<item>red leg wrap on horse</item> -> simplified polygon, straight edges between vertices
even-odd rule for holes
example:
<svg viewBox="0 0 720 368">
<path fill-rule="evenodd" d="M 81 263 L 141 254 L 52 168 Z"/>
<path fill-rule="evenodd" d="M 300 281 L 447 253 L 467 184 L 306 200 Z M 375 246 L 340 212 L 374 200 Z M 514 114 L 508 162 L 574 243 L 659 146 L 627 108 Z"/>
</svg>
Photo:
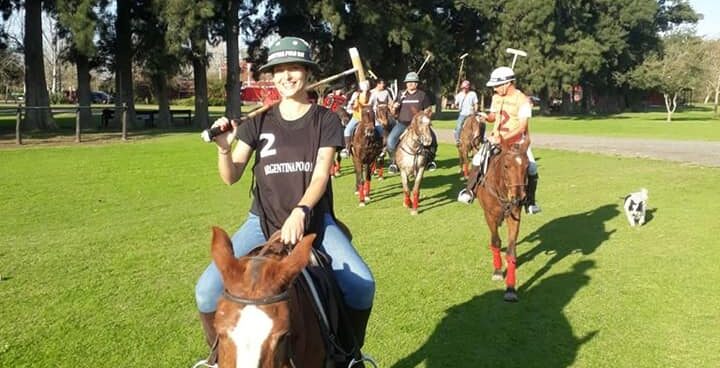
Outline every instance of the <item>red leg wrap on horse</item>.
<svg viewBox="0 0 720 368">
<path fill-rule="evenodd" d="M 380 166 L 378 170 L 378 177 L 382 178 L 383 177 L 384 167 L 382 166 Z"/>
<path fill-rule="evenodd" d="M 468 177 L 468 166 L 467 164 L 463 164 L 463 173 L 464 177 Z"/>
<path fill-rule="evenodd" d="M 365 197 L 364 189 L 364 185 L 362 184 L 363 183 L 359 184 L 357 189 L 358 191 L 358 197 L 360 202 L 363 202 Z"/>
<path fill-rule="evenodd" d="M 502 267 L 502 258 L 500 252 L 500 248 L 496 248 L 491 245 L 490 248 L 492 252 L 493 256 L 493 262 L 494 270 L 500 270 Z"/>
<path fill-rule="evenodd" d="M 364 195 L 367 197 L 371 196 L 370 195 L 370 190 L 371 186 L 369 181 L 367 181 L 363 184 L 365 185 L 364 191 Z"/>
<path fill-rule="evenodd" d="M 512 256 L 506 255 L 507 266 L 506 281 L 506 285 L 509 287 L 515 287 L 516 279 L 516 258 Z"/>
<path fill-rule="evenodd" d="M 413 209 L 417 210 L 417 209 L 419 205 L 419 191 L 413 193 L 413 201 L 412 206 L 413 204 Z"/>
<path fill-rule="evenodd" d="M 410 206 L 411 208 L 411 200 L 409 194 L 410 193 L 405 192 L 404 195 L 404 206 L 409 208 Z"/>
</svg>

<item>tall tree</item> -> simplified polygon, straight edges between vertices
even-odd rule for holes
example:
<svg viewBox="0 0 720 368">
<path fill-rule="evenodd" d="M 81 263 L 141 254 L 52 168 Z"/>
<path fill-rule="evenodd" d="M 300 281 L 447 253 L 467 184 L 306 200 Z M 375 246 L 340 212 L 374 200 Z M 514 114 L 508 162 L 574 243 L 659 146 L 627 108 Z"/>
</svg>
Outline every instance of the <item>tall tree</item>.
<svg viewBox="0 0 720 368">
<path fill-rule="evenodd" d="M 180 55 L 191 62 L 193 67 L 195 116 L 194 121 L 195 126 L 206 129 L 209 125 L 207 76 L 208 60 L 206 46 L 208 39 L 208 22 L 214 15 L 215 8 L 212 0 L 169 0 L 165 8 L 165 17 L 167 24 L 166 41 L 169 51 Z"/>
<path fill-rule="evenodd" d="M 52 2 L 36 0 L 38 1 L 25 1 L 25 19 L 23 45 L 25 69 L 25 82 L 26 88 L 25 99 L 28 109 L 25 116 L 24 127 L 28 129 L 53 129 L 57 127 L 49 109 L 49 98 L 45 76 L 44 65 L 42 31 L 42 17 L 43 5 L 52 7 Z"/>
<path fill-rule="evenodd" d="M 697 61 L 703 59 L 703 51 L 701 47 L 701 40 L 696 37 L 682 33 L 668 35 L 664 40 L 664 45 L 662 53 L 654 54 L 645 59 L 643 63 L 632 71 L 628 76 L 629 83 L 643 89 L 656 90 L 663 94 L 667 112 L 667 121 L 670 122 L 677 107 L 677 99 L 681 92 L 696 84 L 697 80 L 702 74 L 702 67 Z"/>
<path fill-rule="evenodd" d="M 122 115 L 123 104 L 126 106 L 128 123 L 131 125 L 135 125 L 135 115 L 133 71 L 132 64 L 134 53 L 132 38 L 133 31 L 131 25 L 132 15 L 135 1 L 126 0 L 128 1 L 116 1 L 115 36 L 115 76 L 116 89 L 115 108 L 115 116 L 116 122 L 119 122 Z"/>
<path fill-rule="evenodd" d="M 93 9 L 98 5 L 98 0 L 57 0 L 57 7 L 59 22 L 67 31 L 70 42 L 70 47 L 67 58 L 76 64 L 77 76 L 77 87 L 78 103 L 81 107 L 80 112 L 80 125 L 84 128 L 92 126 L 92 112 L 88 107 L 92 104 L 91 91 L 91 79 L 90 75 L 91 61 L 96 56 L 96 50 L 94 39 L 96 33 L 98 17 Z"/>
</svg>

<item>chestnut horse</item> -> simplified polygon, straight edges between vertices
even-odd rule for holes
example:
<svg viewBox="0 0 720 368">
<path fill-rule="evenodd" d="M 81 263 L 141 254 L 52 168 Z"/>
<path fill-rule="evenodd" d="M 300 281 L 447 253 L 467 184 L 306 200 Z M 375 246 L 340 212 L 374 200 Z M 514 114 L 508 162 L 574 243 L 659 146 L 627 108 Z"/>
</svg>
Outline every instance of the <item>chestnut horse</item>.
<svg viewBox="0 0 720 368">
<path fill-rule="evenodd" d="M 290 253 L 280 241 L 279 231 L 261 248 L 257 248 L 247 256 L 237 258 L 233 256 L 231 241 L 223 229 L 213 227 L 212 258 L 221 273 L 225 290 L 219 301 L 214 324 L 218 334 L 218 363 L 220 368 L 251 367 L 275 368 L 296 367 L 325 367 L 326 350 L 319 323 L 310 298 L 290 286 L 309 261 L 312 246 L 315 235 L 306 235 Z"/>
<path fill-rule="evenodd" d="M 351 153 L 355 171 L 356 179 L 356 189 L 358 193 L 359 205 L 364 206 L 370 199 L 370 186 L 372 174 L 372 167 L 375 162 L 382 152 L 383 146 L 382 138 L 376 135 L 375 124 L 375 116 L 370 105 L 362 108 L 361 119 L 357 126 L 353 135 Z"/>
<path fill-rule="evenodd" d="M 507 269 L 505 274 L 506 288 L 504 295 L 504 300 L 510 302 L 519 301 L 515 287 L 516 279 L 516 244 L 521 218 L 521 207 L 526 195 L 527 170 L 529 162 L 527 155 L 527 150 L 530 140 L 525 138 L 524 142 L 512 144 L 502 142 L 498 145 L 493 146 L 492 150 L 500 149 L 500 153 L 490 158 L 487 171 L 480 184 L 476 188 L 475 192 L 484 211 L 484 216 L 491 234 L 490 248 L 493 255 L 493 265 L 494 269 L 492 279 L 499 281 L 503 279 L 501 251 L 501 240 L 498 234 L 498 229 L 504 220 L 507 224 L 508 234 L 506 255 Z"/>
<path fill-rule="evenodd" d="M 401 136 L 398 146 L 395 152 L 395 161 L 400 172 L 403 187 L 404 197 L 403 205 L 407 208 L 411 208 L 411 214 L 416 216 L 419 204 L 420 186 L 424 174 L 426 163 L 426 153 L 427 147 L 431 145 L 432 141 L 431 124 L 431 111 L 429 108 L 415 114 L 409 126 Z M 408 182 L 410 177 L 414 177 L 414 181 L 411 200 Z"/>
<path fill-rule="evenodd" d="M 486 127 L 484 118 L 477 114 L 466 117 L 460 135 L 460 141 L 457 147 L 458 151 L 460 166 L 463 180 L 468 180 L 470 158 L 472 158 L 478 151 L 484 140 Z"/>
</svg>

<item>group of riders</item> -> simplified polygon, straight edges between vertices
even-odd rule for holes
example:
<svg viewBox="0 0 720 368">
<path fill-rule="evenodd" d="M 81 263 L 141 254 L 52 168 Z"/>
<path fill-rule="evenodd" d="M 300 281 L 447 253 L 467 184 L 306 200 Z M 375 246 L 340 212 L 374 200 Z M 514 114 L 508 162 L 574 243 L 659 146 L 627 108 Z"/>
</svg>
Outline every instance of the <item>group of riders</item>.
<svg viewBox="0 0 720 368">
<path fill-rule="evenodd" d="M 469 204 L 473 202 L 475 189 L 482 178 L 495 147 L 502 141 L 508 144 L 520 144 L 530 139 L 528 123 L 532 115 L 532 100 L 516 87 L 514 71 L 508 67 L 499 67 L 493 71 L 486 85 L 494 90 L 489 113 L 478 110 L 478 98 L 469 81 L 465 80 L 461 83 L 459 93 L 455 96 L 454 105 L 459 109 L 454 134 L 455 144 L 460 146 L 460 136 L 465 120 L 477 114 L 486 122 L 495 123 L 492 131 L 488 137 L 481 137 L 482 145 L 473 158 L 473 167 L 466 187 L 458 195 L 458 201 Z M 352 136 L 361 117 L 362 109 L 369 107 L 377 114 L 378 109 L 388 107 L 396 120 L 390 119 L 386 127 L 390 129 L 386 149 L 392 162 L 388 168 L 391 173 L 396 173 L 398 169 L 393 160 L 395 150 L 400 137 L 411 121 L 414 113 L 423 110 L 431 105 L 428 95 L 417 87 L 420 81 L 417 72 L 408 72 L 404 79 L 406 88 L 400 95 L 397 101 L 387 88 L 384 80 L 378 79 L 374 88 L 370 89 L 369 81 L 362 81 L 352 92 L 349 97 L 345 96 L 339 88 L 332 91 L 324 100 L 324 106 L 333 111 L 347 112 L 351 117 L 344 129 L 344 139 L 345 145 L 341 152 L 343 158 L 349 155 Z M 538 179 L 537 165 L 532 150 L 528 148 L 527 153 L 529 164 L 528 170 L 527 195 L 524 203 L 527 214 L 535 214 L 541 212 L 541 207 L 535 201 Z M 434 159 L 437 149 L 437 138 L 433 131 L 432 143 L 425 152 L 428 171 L 436 170 Z M 376 135 L 382 136 L 384 128 L 380 120 L 375 120 Z"/>
<path fill-rule="evenodd" d="M 398 97 L 389 93 L 383 80 L 379 80 L 371 91 L 368 82 L 359 83 L 358 89 L 347 99 L 339 88 L 323 100 L 327 107 L 310 102 L 305 91 L 311 73 L 317 70 L 309 44 L 300 38 L 284 36 L 269 47 L 268 62 L 259 70 L 272 73 L 273 81 L 281 97 L 280 102 L 269 110 L 242 123 L 223 117 L 212 124 L 225 132 L 215 138 L 218 153 L 217 164 L 221 180 L 229 185 L 239 181 L 247 167 L 251 168 L 254 181 L 252 186 L 253 202 L 241 225 L 231 238 L 234 256 L 239 258 L 265 242 L 274 234 L 279 234 L 283 244 L 295 244 L 306 234 L 317 234 L 314 247 L 329 256 L 331 272 L 335 278 L 351 328 L 361 348 L 374 299 L 376 279 L 353 245 L 347 229 L 335 216 L 330 176 L 337 149 L 342 149 L 347 155 L 347 148 L 363 107 L 371 106 L 375 111 L 388 105 L 395 118 L 387 138 L 387 150 L 392 158 L 401 136 L 412 120 L 414 114 L 431 107 L 431 99 L 418 86 L 420 79 L 417 73 L 409 72 L 404 79 L 406 89 Z M 482 174 L 483 161 L 500 141 L 513 143 L 529 139 L 528 124 L 532 107 L 527 97 L 514 86 L 515 76 L 510 68 L 502 67 L 493 71 L 487 85 L 495 90 L 489 113 L 477 112 L 477 101 L 472 109 L 460 111 L 461 117 L 479 113 L 487 122 L 495 122 L 492 132 L 486 139 L 485 147 L 473 159 L 473 172 L 467 186 L 458 196 L 458 200 L 469 204 L 473 200 L 475 188 Z M 195 296 L 206 340 L 210 346 L 217 346 L 218 334 L 214 323 L 218 299 L 223 295 L 223 279 L 215 264 L 211 263 L 197 281 Z M 534 201 L 534 192 L 537 185 L 537 166 L 529 148 L 527 211 L 535 214 L 541 210 Z M 330 110 L 344 109 L 352 111 L 352 117 L 344 128 L 337 113 Z M 437 148 L 437 140 L 435 136 L 428 150 L 432 156 L 427 162 L 430 170 L 436 165 L 432 160 Z M 470 84 L 463 82 L 463 93 L 469 97 Z M 205 362 L 210 367 L 216 359 L 212 356 Z M 378 121 L 377 134 L 382 135 L 382 126 Z"/>
</svg>

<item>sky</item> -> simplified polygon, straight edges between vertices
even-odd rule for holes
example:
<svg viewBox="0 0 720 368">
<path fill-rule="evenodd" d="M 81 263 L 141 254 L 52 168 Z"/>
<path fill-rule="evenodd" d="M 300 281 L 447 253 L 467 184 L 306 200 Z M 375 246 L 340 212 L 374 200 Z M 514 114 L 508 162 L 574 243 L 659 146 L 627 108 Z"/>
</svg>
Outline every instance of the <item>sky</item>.
<svg viewBox="0 0 720 368">
<path fill-rule="evenodd" d="M 697 34 L 702 36 L 705 38 L 720 39 L 720 5 L 718 0 L 689 0 L 690 4 L 696 12 L 703 14 L 703 19 L 698 22 L 697 29 Z"/>
</svg>

